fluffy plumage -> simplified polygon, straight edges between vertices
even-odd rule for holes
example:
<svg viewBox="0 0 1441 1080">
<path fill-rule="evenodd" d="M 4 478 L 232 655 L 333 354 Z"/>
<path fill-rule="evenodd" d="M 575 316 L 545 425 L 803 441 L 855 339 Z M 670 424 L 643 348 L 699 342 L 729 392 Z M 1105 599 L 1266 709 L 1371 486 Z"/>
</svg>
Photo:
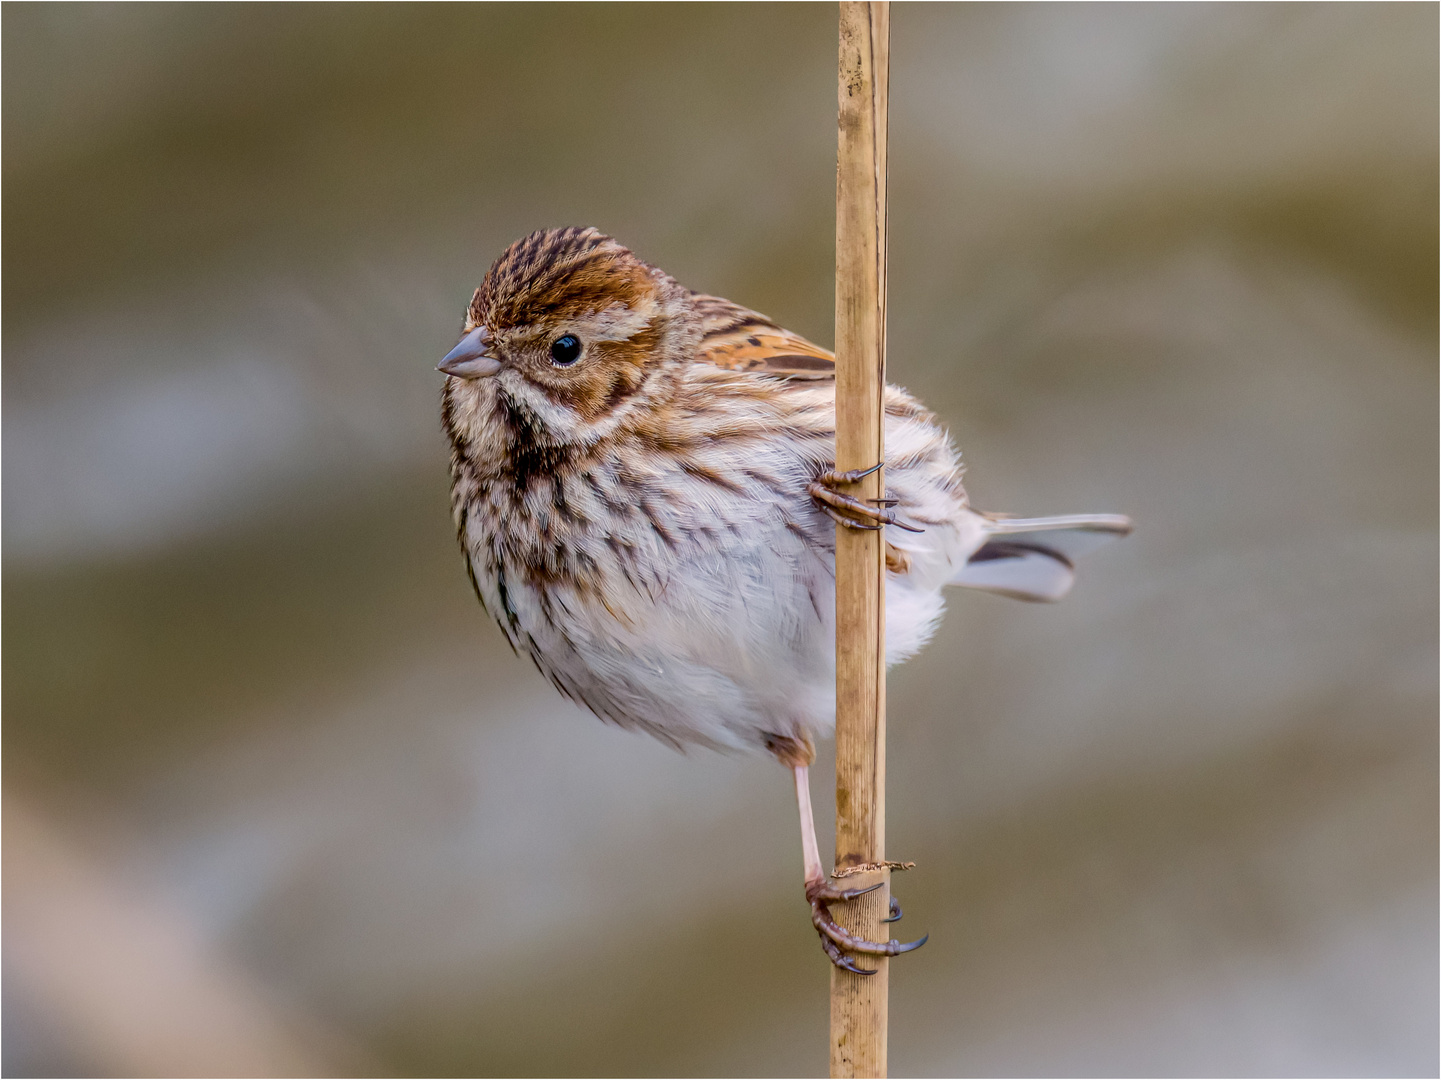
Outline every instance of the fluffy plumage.
<svg viewBox="0 0 1441 1080">
<path fill-rule="evenodd" d="M 645 731 L 674 745 L 769 750 L 779 738 L 805 742 L 832 729 L 834 708 L 834 525 L 806 493 L 807 484 L 834 465 L 834 361 L 831 353 L 729 301 L 691 292 L 593 228 L 540 231 L 512 245 L 493 265 L 467 311 L 465 331 L 484 327 L 499 370 L 487 378 L 447 378 L 442 419 L 452 444 L 453 514 L 477 594 L 514 648 L 529 656 L 558 689 L 612 723 Z M 886 400 L 886 485 L 899 517 L 924 532 L 888 528 L 887 661 L 902 661 L 926 644 L 943 612 L 942 587 L 958 579 L 995 530 L 991 519 L 968 509 L 957 452 L 933 416 L 904 391 L 890 386 Z M 561 367 L 550 356 L 551 343 L 568 332 L 584 344 L 579 361 Z M 1078 523 L 1120 532 L 1123 520 L 1080 519 Z M 1025 594 L 1010 580 L 1001 591 Z"/>
</svg>

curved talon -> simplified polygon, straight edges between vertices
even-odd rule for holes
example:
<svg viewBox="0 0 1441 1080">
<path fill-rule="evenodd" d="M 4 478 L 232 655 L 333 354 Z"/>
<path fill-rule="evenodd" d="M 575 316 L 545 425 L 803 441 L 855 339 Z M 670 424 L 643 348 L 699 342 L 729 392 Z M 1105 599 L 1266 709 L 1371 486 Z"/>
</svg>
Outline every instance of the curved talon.
<svg viewBox="0 0 1441 1080">
<path fill-rule="evenodd" d="M 841 889 L 824 879 L 807 884 L 806 892 L 807 899 L 813 902 L 818 900 L 825 901 L 848 901 L 876 890 L 886 883 L 880 882 L 865 888 Z"/>
<path fill-rule="evenodd" d="M 823 475 L 822 482 L 841 483 L 854 483 L 869 476 L 883 468 L 885 462 L 878 462 L 877 464 L 864 470 L 850 470 L 840 471 L 832 469 Z"/>
<path fill-rule="evenodd" d="M 889 917 L 881 920 L 882 923 L 893 923 L 900 920 L 903 916 L 903 911 L 897 899 L 893 895 L 889 901 Z"/>
<path fill-rule="evenodd" d="M 919 939 L 899 946 L 891 955 L 899 955 L 913 951 L 924 945 L 928 940 L 930 934 L 926 933 Z M 889 944 L 896 944 L 893 941 Z"/>
</svg>

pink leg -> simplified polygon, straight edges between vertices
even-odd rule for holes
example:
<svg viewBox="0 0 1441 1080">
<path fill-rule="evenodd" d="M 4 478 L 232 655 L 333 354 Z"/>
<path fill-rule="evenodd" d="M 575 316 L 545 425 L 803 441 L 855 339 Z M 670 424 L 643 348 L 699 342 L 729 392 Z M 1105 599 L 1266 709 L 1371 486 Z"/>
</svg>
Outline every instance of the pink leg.
<svg viewBox="0 0 1441 1080">
<path fill-rule="evenodd" d="M 804 878 L 806 884 L 824 880 L 826 876 L 820 858 L 808 781 L 808 765 L 798 765 L 793 767 L 800 818 L 803 850 Z"/>
</svg>

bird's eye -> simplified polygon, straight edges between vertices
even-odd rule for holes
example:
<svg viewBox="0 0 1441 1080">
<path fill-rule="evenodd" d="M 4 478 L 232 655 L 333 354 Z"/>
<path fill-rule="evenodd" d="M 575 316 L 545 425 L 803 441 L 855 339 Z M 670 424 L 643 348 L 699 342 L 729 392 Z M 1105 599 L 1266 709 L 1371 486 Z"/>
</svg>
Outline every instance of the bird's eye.
<svg viewBox="0 0 1441 1080">
<path fill-rule="evenodd" d="M 567 366 L 574 363 L 580 356 L 582 349 L 582 343 L 575 335 L 567 334 L 553 341 L 550 350 L 550 354 L 554 363 L 561 366 Z"/>
</svg>

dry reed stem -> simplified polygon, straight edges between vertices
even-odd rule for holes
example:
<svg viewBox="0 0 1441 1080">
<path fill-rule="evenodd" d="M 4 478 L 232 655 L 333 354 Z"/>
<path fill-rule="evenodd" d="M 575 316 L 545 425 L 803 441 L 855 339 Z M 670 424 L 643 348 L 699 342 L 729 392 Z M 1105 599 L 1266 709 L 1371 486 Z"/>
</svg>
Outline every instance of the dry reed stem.
<svg viewBox="0 0 1441 1080">
<path fill-rule="evenodd" d="M 866 469 L 883 459 L 883 394 L 885 379 L 886 181 L 889 3 L 840 3 L 838 90 L 836 345 L 837 363 L 837 469 Z M 838 905 L 834 914 L 850 930 L 873 940 L 884 940 L 882 920 L 889 911 L 889 871 L 884 857 L 885 789 L 884 548 L 882 532 L 837 528 L 836 564 L 837 600 L 836 869 L 885 886 L 848 904 Z M 884 1077 L 887 1071 L 888 958 L 865 957 L 863 966 L 876 968 L 875 975 L 863 976 L 832 968 L 830 1066 L 832 1077 Z M 883 496 L 883 470 L 861 481 L 851 493 L 866 500 Z"/>
</svg>

